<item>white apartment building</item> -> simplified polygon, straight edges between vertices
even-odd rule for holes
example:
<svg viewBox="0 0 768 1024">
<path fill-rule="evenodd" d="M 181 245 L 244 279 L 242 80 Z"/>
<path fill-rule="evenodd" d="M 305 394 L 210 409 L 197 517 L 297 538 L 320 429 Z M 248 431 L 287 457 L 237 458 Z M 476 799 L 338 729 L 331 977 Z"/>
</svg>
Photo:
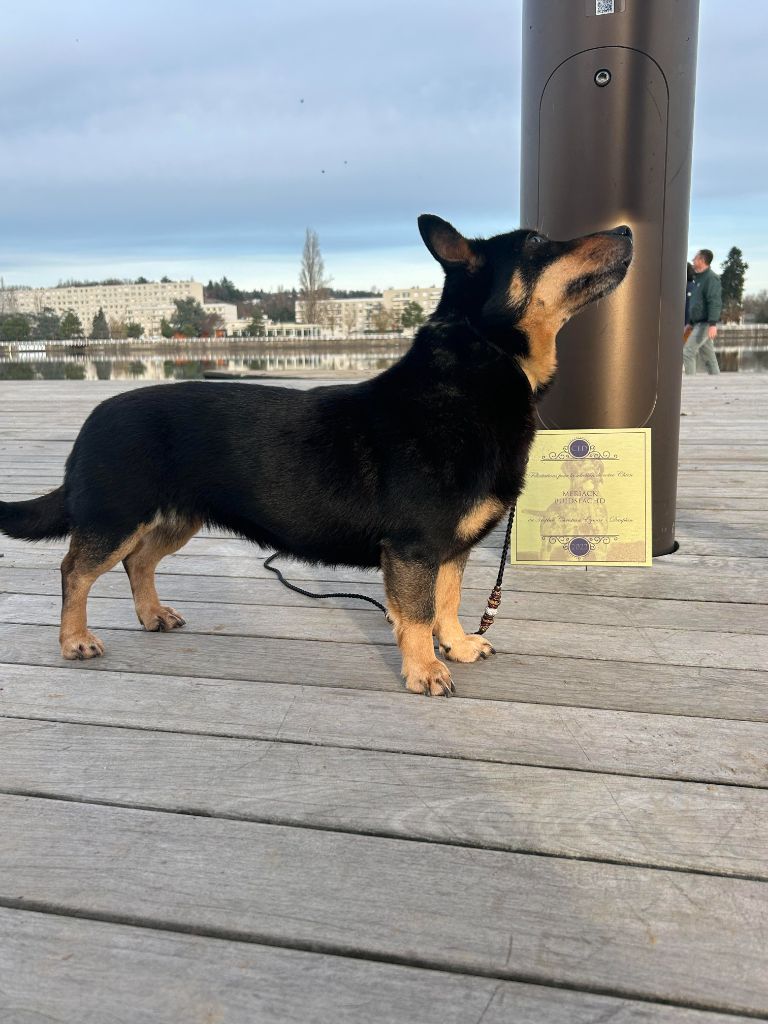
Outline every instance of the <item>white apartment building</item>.
<svg viewBox="0 0 768 1024">
<path fill-rule="evenodd" d="M 377 297 L 370 298 L 328 299 L 319 302 L 317 317 L 321 325 L 333 334 L 344 337 L 352 334 L 375 330 L 375 317 L 383 308 L 382 298 Z M 305 303 L 300 300 L 295 303 L 295 317 L 297 325 L 305 323 Z"/>
<path fill-rule="evenodd" d="M 241 322 L 238 317 L 237 307 L 236 303 L 216 302 L 202 303 L 205 312 L 218 315 L 221 319 L 222 323 L 221 327 L 216 329 L 224 332 L 228 335 L 239 331 Z M 250 323 L 249 319 L 246 323 Z"/>
<path fill-rule="evenodd" d="M 437 307 L 442 290 L 438 287 L 414 287 L 402 289 L 386 289 L 381 296 L 364 298 L 332 299 L 323 300 L 318 303 L 318 318 L 322 326 L 342 338 L 357 333 L 374 332 L 378 329 L 377 322 L 382 312 L 391 314 L 398 322 L 405 306 L 410 302 L 416 302 L 422 308 L 425 318 L 431 315 Z M 295 313 L 296 323 L 305 323 L 305 303 L 300 300 L 296 302 Z"/>
<path fill-rule="evenodd" d="M 162 318 L 170 319 L 175 311 L 174 300 L 192 297 L 203 305 L 203 284 L 191 280 L 185 281 L 76 286 L 48 288 L 12 288 L 8 297 L 17 312 L 36 314 L 49 307 L 61 316 L 70 310 L 79 316 L 86 337 L 90 334 L 94 316 L 102 308 L 108 321 L 115 319 L 125 322 L 139 322 L 147 335 L 159 335 Z M 225 321 L 237 318 L 235 304 L 216 303 L 214 312 L 219 312 L 218 306 L 227 307 Z"/>
<path fill-rule="evenodd" d="M 426 320 L 436 309 L 442 293 L 442 287 L 432 287 L 414 287 L 402 289 L 386 289 L 383 293 L 383 302 L 386 309 L 392 311 L 399 317 L 407 303 L 416 302 L 423 310 Z"/>
</svg>

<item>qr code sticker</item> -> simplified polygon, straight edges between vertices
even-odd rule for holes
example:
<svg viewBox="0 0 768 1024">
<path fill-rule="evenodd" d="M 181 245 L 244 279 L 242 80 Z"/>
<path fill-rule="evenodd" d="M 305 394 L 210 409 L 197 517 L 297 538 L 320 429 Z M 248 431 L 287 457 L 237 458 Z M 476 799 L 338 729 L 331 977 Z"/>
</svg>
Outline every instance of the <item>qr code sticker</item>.
<svg viewBox="0 0 768 1024">
<path fill-rule="evenodd" d="M 600 15 L 615 14 L 615 0 L 596 0 L 595 5 L 595 14 L 599 16 Z"/>
</svg>

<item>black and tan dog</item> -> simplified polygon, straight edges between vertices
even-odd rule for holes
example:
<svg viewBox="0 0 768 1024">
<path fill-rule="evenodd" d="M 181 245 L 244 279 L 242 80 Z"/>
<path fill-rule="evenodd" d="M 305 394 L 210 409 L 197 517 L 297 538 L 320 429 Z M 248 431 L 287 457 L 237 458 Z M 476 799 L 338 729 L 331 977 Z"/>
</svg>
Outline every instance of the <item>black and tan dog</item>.
<svg viewBox="0 0 768 1024">
<path fill-rule="evenodd" d="M 440 696 L 454 689 L 448 669 L 435 655 L 433 635 L 449 660 L 471 663 L 494 652 L 485 639 L 465 633 L 458 620 L 462 574 L 470 549 L 494 527 L 521 492 L 534 425 L 534 402 L 556 372 L 555 334 L 570 316 L 619 285 L 632 258 L 632 233 L 626 226 L 565 242 L 552 241 L 528 229 L 469 241 L 442 219 L 427 214 L 418 220 L 422 238 L 447 275 L 439 305 L 402 360 L 375 378 L 357 385 L 320 387 L 308 391 L 234 383 L 183 383 L 142 388 L 106 400 L 88 417 L 67 460 L 64 484 L 42 498 L 0 505 L 0 529 L 11 536 L 32 540 L 71 536 L 71 545 L 62 565 L 63 603 L 60 638 L 63 657 L 82 660 L 103 654 L 103 645 L 86 626 L 86 603 L 90 587 L 100 575 L 122 561 L 130 581 L 139 620 L 147 630 L 171 630 L 185 624 L 179 613 L 160 603 L 153 578 L 159 560 L 182 547 L 204 524 L 224 528 L 263 546 L 311 562 L 381 568 L 408 690 Z"/>
</svg>

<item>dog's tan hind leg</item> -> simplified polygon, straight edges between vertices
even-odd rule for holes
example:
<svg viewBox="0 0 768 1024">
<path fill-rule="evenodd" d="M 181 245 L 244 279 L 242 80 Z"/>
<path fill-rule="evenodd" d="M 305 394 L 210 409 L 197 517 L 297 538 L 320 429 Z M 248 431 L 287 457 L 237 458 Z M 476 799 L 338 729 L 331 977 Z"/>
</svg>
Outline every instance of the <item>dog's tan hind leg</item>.
<svg viewBox="0 0 768 1024">
<path fill-rule="evenodd" d="M 60 632 L 61 655 L 68 660 L 83 660 L 101 656 L 104 652 L 103 642 L 87 628 L 87 599 L 93 583 L 127 556 L 139 543 L 149 527 L 145 525 L 139 527 L 129 536 L 110 549 L 101 538 L 73 533 L 68 552 L 61 565 L 62 590 L 62 608 Z"/>
<path fill-rule="evenodd" d="M 155 585 L 155 568 L 162 558 L 180 549 L 196 534 L 202 525 L 200 521 L 178 520 L 169 520 L 159 524 L 145 534 L 140 543 L 124 558 L 123 563 L 131 585 L 137 616 L 147 631 L 169 631 L 185 625 L 185 619 L 174 609 L 161 603 Z"/>
</svg>

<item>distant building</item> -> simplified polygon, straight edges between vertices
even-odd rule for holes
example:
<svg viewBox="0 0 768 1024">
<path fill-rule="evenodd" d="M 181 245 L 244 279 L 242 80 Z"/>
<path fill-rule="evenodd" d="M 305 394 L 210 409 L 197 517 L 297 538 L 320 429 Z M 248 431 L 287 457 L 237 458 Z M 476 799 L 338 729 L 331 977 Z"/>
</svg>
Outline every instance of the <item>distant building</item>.
<svg viewBox="0 0 768 1024">
<path fill-rule="evenodd" d="M 203 307 L 206 313 L 219 315 L 222 322 L 221 326 L 216 328 L 216 332 L 220 331 L 228 335 L 236 333 L 241 330 L 240 326 L 241 322 L 238 316 L 237 308 L 237 304 L 216 301 L 212 302 L 203 303 Z M 248 320 L 248 324 L 252 321 Z"/>
<path fill-rule="evenodd" d="M 436 310 L 443 289 L 439 287 L 413 287 L 404 289 L 386 289 L 383 294 L 383 301 L 385 308 L 392 311 L 399 317 L 408 303 L 415 302 L 422 308 L 425 318 L 429 317 Z"/>
<path fill-rule="evenodd" d="M 44 288 L 2 288 L 3 311 L 37 315 L 47 308 L 62 316 L 70 311 L 77 315 L 82 325 L 84 336 L 89 337 L 95 315 L 102 309 L 108 322 L 140 323 L 146 336 L 160 336 L 162 319 L 170 321 L 176 312 L 175 301 L 191 298 L 201 304 L 206 312 L 218 314 L 223 324 L 215 330 L 228 336 L 246 334 L 251 320 L 239 318 L 236 304 L 216 301 L 204 302 L 203 284 L 189 280 L 167 282 L 106 284 Z M 269 324 L 266 336 L 297 338 L 347 337 L 354 334 L 377 333 L 387 324 L 398 330 L 404 307 L 410 302 L 417 302 L 427 318 L 436 309 L 442 289 L 413 287 L 404 289 L 386 289 L 382 295 L 367 298 L 329 299 L 318 303 L 318 324 L 305 324 L 305 303 L 298 301 L 295 308 L 295 324 Z M 298 332 L 297 325 L 307 329 Z"/>
<path fill-rule="evenodd" d="M 128 283 L 123 284 L 72 286 L 49 288 L 9 288 L 16 310 L 21 313 L 37 314 L 47 307 L 62 315 L 71 310 L 79 317 L 86 337 L 90 332 L 94 317 L 102 308 L 108 321 L 115 319 L 126 323 L 139 322 L 147 335 L 159 335 L 162 318 L 171 319 L 175 312 L 174 300 L 192 298 L 203 305 L 203 284 L 191 280 L 140 284 Z M 238 319 L 235 305 L 214 303 L 216 313 L 219 306 L 226 307 L 227 316 L 221 313 L 226 323 L 232 316 L 229 310 L 234 310 L 234 319 Z"/>
<path fill-rule="evenodd" d="M 381 314 L 389 314 L 392 323 L 398 325 L 404 308 L 409 302 L 416 302 L 422 309 L 426 318 L 434 312 L 439 301 L 442 289 L 438 287 L 414 287 L 402 289 L 386 289 L 381 296 L 376 297 L 321 300 L 318 304 L 318 318 L 321 324 L 333 334 L 343 337 L 361 333 L 374 333 L 381 330 L 380 324 L 388 319 Z M 296 322 L 303 323 L 306 314 L 305 303 L 300 300 L 296 302 L 295 312 Z"/>
<path fill-rule="evenodd" d="M 378 297 L 367 298 L 329 299 L 318 302 L 318 319 L 321 325 L 334 335 L 343 337 L 355 333 L 371 332 L 375 330 L 375 318 L 382 308 L 382 299 Z M 295 317 L 298 324 L 304 323 L 306 315 L 306 304 L 300 300 L 295 304 Z"/>
<path fill-rule="evenodd" d="M 264 337 L 268 339 L 287 339 L 320 340 L 329 336 L 329 332 L 317 324 L 307 324 L 291 322 L 273 322 L 268 319 L 264 319 Z"/>
</svg>

